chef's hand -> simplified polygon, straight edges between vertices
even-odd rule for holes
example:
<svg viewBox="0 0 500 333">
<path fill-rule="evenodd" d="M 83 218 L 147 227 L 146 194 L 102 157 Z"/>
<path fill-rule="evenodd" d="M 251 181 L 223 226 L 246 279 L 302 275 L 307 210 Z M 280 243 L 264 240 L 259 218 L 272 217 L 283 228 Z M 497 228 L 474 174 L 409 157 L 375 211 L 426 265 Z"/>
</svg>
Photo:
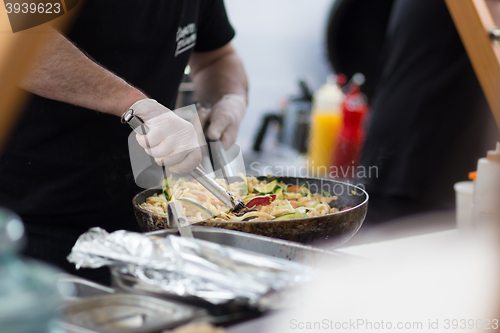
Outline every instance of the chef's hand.
<svg viewBox="0 0 500 333">
<path fill-rule="evenodd" d="M 144 99 L 136 102 L 129 109 L 134 109 L 134 114 L 142 119 L 149 130 L 146 135 L 136 134 L 137 141 L 146 151 L 149 155 L 155 158 L 156 162 L 160 165 L 165 165 L 171 172 L 178 173 L 188 173 L 201 163 L 202 156 L 196 133 L 192 124 L 182 119 L 170 110 L 154 100 L 150 99 Z"/>
<path fill-rule="evenodd" d="M 227 149 L 235 143 L 240 125 L 241 122 L 246 110 L 246 100 L 242 96 L 234 94 L 223 95 L 221 100 L 216 103 L 212 108 L 209 120 L 210 124 L 206 132 L 209 139 L 214 140 L 218 140 L 220 139 L 225 149 Z"/>
</svg>

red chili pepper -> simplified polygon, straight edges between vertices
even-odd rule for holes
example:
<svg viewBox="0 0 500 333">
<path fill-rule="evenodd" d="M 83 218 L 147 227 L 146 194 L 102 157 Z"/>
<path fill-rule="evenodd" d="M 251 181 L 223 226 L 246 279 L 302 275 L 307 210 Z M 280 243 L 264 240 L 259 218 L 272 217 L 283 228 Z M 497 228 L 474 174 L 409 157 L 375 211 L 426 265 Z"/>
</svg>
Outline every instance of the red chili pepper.
<svg viewBox="0 0 500 333">
<path fill-rule="evenodd" d="M 263 196 L 254 198 L 246 204 L 246 207 L 251 208 L 258 205 L 265 206 L 270 204 L 276 199 L 276 195 L 270 195 L 268 196 Z"/>
<path fill-rule="evenodd" d="M 342 209 L 339 211 L 344 211 L 352 208 L 353 207 L 346 207 Z"/>
</svg>

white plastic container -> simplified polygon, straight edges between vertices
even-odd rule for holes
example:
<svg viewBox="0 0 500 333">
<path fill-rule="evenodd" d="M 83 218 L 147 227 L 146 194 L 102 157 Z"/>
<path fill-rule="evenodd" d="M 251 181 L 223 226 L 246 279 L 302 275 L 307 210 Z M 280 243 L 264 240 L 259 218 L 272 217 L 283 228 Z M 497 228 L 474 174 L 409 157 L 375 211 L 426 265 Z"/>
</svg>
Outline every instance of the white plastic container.
<svg viewBox="0 0 500 333">
<path fill-rule="evenodd" d="M 492 151 L 488 151 L 487 157 L 479 159 L 477 170 L 477 177 L 475 183 L 473 205 L 473 214 L 472 219 L 475 224 L 481 224 L 484 222 L 490 222 L 498 218 L 498 213 L 500 209 L 500 143 L 497 143 L 496 150 Z"/>
<path fill-rule="evenodd" d="M 456 223 L 457 229 L 462 230 L 467 230 L 472 228 L 472 219 L 471 221 L 474 186 L 474 181 L 463 181 L 454 184 L 454 186 L 456 197 Z"/>
</svg>

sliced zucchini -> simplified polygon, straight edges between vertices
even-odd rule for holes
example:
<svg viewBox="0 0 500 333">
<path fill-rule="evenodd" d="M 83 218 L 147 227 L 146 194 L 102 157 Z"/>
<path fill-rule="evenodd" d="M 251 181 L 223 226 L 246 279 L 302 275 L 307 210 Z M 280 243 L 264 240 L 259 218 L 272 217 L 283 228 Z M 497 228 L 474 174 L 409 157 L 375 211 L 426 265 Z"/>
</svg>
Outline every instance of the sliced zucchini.
<svg viewBox="0 0 500 333">
<path fill-rule="evenodd" d="M 274 195 L 275 194 L 277 195 L 277 199 L 282 200 L 284 199 L 283 188 L 278 186 L 274 191 Z"/>
<path fill-rule="evenodd" d="M 215 215 L 207 209 L 201 205 L 191 200 L 184 198 L 179 198 L 178 201 L 182 202 L 180 203 L 190 208 L 192 208 L 201 213 L 202 213 L 202 215 L 207 217 L 208 218 L 215 217 Z"/>
<path fill-rule="evenodd" d="M 299 211 L 298 210 L 295 214 L 297 219 L 300 218 L 307 218 L 308 216 L 307 214 Z M 306 212 L 308 211 L 310 210 L 306 210 Z"/>
<path fill-rule="evenodd" d="M 286 220 L 296 219 L 308 217 L 305 213 L 302 213 L 298 211 L 294 213 L 285 214 L 277 217 L 273 219 L 273 221 Z"/>
<path fill-rule="evenodd" d="M 277 186 L 274 190 L 275 195 L 276 194 L 281 193 L 285 191 L 286 191 L 286 187 L 281 186 Z"/>
<path fill-rule="evenodd" d="M 277 180 L 273 180 L 272 182 L 255 187 L 254 190 L 255 191 L 261 194 L 272 194 L 277 186 L 278 182 Z"/>
<path fill-rule="evenodd" d="M 296 213 L 287 213 L 289 214 L 285 214 L 277 217 L 271 220 L 274 220 L 272 221 L 285 220 L 294 219 Z"/>
</svg>

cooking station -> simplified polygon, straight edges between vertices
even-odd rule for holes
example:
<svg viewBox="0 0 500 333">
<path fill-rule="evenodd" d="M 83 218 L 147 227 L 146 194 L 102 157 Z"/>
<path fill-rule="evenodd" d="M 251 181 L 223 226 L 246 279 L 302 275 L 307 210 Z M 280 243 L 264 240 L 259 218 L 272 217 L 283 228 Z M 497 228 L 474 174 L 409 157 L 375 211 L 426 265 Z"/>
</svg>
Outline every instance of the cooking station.
<svg viewBox="0 0 500 333">
<path fill-rule="evenodd" d="M 291 309 L 290 304 L 301 304 L 293 292 L 271 298 L 271 306 L 266 310 L 262 311 L 235 304 L 223 306 L 214 306 L 196 299 L 177 297 L 146 288 L 136 287 L 141 282 L 136 279 L 125 276 L 114 275 L 113 288 L 100 286 L 79 278 L 68 276 L 61 277 L 60 283 L 72 283 L 76 288 L 76 292 L 63 311 L 71 320 L 62 325 L 70 332 L 94 332 L 90 330 L 79 330 L 78 324 L 82 324 L 81 317 L 85 317 L 85 326 L 97 318 L 95 310 L 110 303 L 102 298 L 103 295 L 114 295 L 117 304 L 115 308 L 117 312 L 105 317 L 111 320 L 100 325 L 121 325 L 122 332 L 156 332 L 153 323 L 158 324 L 157 316 L 166 321 L 159 324 L 164 329 L 183 323 L 194 322 L 209 322 L 224 327 L 228 333 L 272 332 L 279 328 L 284 332 L 290 328 Z M 402 258 L 409 263 L 418 262 L 419 257 L 425 257 L 437 248 L 447 247 L 467 249 L 474 251 L 474 247 L 468 247 L 468 238 L 453 227 L 454 215 L 435 214 L 422 216 L 421 220 L 430 221 L 426 228 L 399 238 L 379 241 L 340 248 L 333 251 L 285 241 L 233 231 L 212 229 L 205 227 L 191 227 L 194 237 L 237 248 L 306 264 L 311 267 L 319 268 L 327 266 L 330 279 L 339 279 L 343 276 L 355 276 L 359 274 L 369 274 L 371 264 L 379 264 L 390 258 L 396 262 Z M 454 282 L 449 279 L 447 288 L 441 291 L 448 295 L 459 292 L 460 279 Z M 445 264 L 439 254 L 435 258 L 445 273 L 456 268 L 453 264 Z M 150 232 L 149 235 L 159 237 L 178 233 L 172 230 Z M 463 256 L 461 264 L 467 265 L 474 258 Z M 423 287 L 416 289 L 432 298 L 433 291 L 424 291 Z M 342 303 L 340 299 L 331 301 L 338 307 Z M 432 267 L 432 260 L 425 259 L 425 265 Z M 422 280 L 423 285 L 431 289 L 435 287 Z M 431 221 L 442 226 L 429 228 Z M 403 281 L 405 287 L 417 281 Z M 327 297 L 332 297 L 331 293 L 326 293 Z M 340 294 L 341 299 L 347 295 Z"/>
<path fill-rule="evenodd" d="M 285 307 L 290 298 L 286 291 L 279 294 L 271 294 L 257 306 L 250 306 L 245 302 L 235 300 L 218 305 L 205 301 L 199 297 L 181 297 L 150 285 L 146 285 L 139 278 L 122 273 L 118 270 L 112 270 L 113 282 L 111 287 L 102 286 L 81 278 L 65 275 L 58 277 L 60 286 L 75 290 L 66 300 L 66 304 L 63 308 L 63 322 L 61 326 L 69 332 L 74 333 L 110 331 L 114 332 L 113 328 L 119 328 L 116 332 L 156 332 L 190 322 L 207 322 L 220 326 L 227 326 L 257 318 Z M 214 228 L 192 226 L 192 233 L 195 238 L 288 261 L 305 264 L 310 267 L 319 267 L 326 261 L 340 270 L 353 264 L 358 260 L 355 256 L 292 242 L 234 231 Z M 161 230 L 147 233 L 151 238 L 160 238 L 178 234 L 178 230 Z"/>
<path fill-rule="evenodd" d="M 500 2 L 491 0 L 348 0 L 314 1 L 303 0 L 109 1 L 90 0 L 32 1 L 0 3 L 0 279 L 0 333 L 151 333 L 421 332 L 500 332 L 500 27 Z"/>
</svg>

